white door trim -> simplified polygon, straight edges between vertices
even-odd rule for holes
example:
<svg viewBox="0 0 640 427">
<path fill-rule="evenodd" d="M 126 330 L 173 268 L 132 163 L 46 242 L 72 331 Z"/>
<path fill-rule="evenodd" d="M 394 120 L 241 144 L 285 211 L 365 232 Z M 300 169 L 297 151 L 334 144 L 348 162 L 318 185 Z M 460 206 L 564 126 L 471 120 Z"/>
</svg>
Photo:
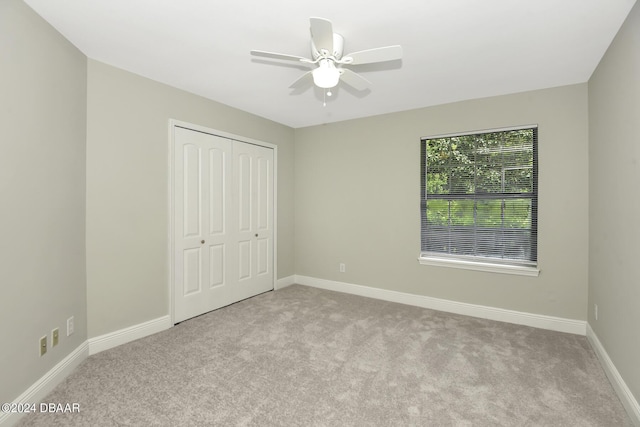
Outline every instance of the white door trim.
<svg viewBox="0 0 640 427">
<path fill-rule="evenodd" d="M 174 233 L 174 208 L 175 198 L 174 191 L 175 173 L 174 168 L 175 144 L 174 131 L 175 127 L 179 127 L 209 134 L 241 142 L 260 146 L 273 149 L 273 202 L 274 206 L 273 213 L 273 280 L 272 289 L 275 289 L 275 283 L 277 279 L 277 210 L 278 205 L 277 203 L 278 149 L 277 145 L 199 125 L 169 118 L 168 135 L 169 150 L 168 161 L 169 178 L 168 185 L 168 234 L 169 238 L 168 253 L 168 290 L 169 314 L 171 321 L 171 325 L 175 324 L 174 311 L 175 304 L 174 297 L 174 268 L 175 264 L 174 253 L 175 242 Z"/>
</svg>

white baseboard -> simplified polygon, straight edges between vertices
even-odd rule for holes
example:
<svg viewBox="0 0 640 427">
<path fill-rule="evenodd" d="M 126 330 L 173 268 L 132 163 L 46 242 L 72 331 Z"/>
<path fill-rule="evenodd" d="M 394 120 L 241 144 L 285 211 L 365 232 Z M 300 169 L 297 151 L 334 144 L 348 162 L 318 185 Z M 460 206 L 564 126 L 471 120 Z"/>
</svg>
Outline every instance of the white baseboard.
<svg viewBox="0 0 640 427">
<path fill-rule="evenodd" d="M 89 347 L 86 341 L 78 347 L 32 385 L 13 402 L 16 403 L 27 403 L 31 404 L 40 402 L 60 383 L 81 363 L 89 356 Z M 10 413 L 0 412 L 0 426 L 10 426 L 16 424 L 24 414 L 18 413 Z"/>
<path fill-rule="evenodd" d="M 39 403 L 83 361 L 90 355 L 130 342 L 167 329 L 172 326 L 170 316 L 167 315 L 156 319 L 87 340 L 31 386 L 15 400 L 15 403 Z M 0 426 L 12 426 L 25 414 L 13 413 L 0 413 Z"/>
<path fill-rule="evenodd" d="M 162 317 L 116 331 L 92 338 L 88 339 L 89 350 L 89 354 L 92 355 L 118 346 L 162 331 L 168 329 L 173 326 L 169 315 Z"/>
<path fill-rule="evenodd" d="M 586 322 L 582 321 L 510 310 L 447 300 L 412 294 L 335 281 L 328 280 L 305 276 L 295 275 L 295 283 L 308 286 L 352 294 L 431 309 L 481 318 L 528 326 L 544 329 L 581 335 L 586 335 Z"/>
<path fill-rule="evenodd" d="M 281 289 L 294 284 L 295 283 L 295 277 L 296 276 L 293 275 L 282 278 L 276 280 L 274 291 L 275 290 Z"/>
<path fill-rule="evenodd" d="M 635 426 L 640 426 L 640 405 L 633 395 L 605 350 L 592 328 L 587 323 L 586 335 L 604 370 L 618 396 Z"/>
</svg>

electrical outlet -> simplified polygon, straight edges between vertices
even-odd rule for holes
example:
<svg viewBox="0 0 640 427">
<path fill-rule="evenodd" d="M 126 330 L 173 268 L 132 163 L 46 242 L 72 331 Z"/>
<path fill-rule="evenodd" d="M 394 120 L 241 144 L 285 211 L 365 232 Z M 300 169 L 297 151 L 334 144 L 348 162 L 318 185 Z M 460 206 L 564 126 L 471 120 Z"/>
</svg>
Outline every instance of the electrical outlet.
<svg viewBox="0 0 640 427">
<path fill-rule="evenodd" d="M 340 263 L 339 266 L 339 270 L 341 273 L 345 273 L 346 271 L 346 265 L 344 263 Z"/>
<path fill-rule="evenodd" d="M 52 345 L 50 346 L 55 347 L 59 342 L 59 328 L 54 328 L 56 329 L 52 330 Z"/>
<path fill-rule="evenodd" d="M 43 356 L 47 351 L 47 336 L 44 336 L 40 338 L 39 343 L 39 348 L 40 356 Z"/>
<path fill-rule="evenodd" d="M 74 318 L 72 315 L 71 317 L 67 319 L 67 336 L 69 336 L 73 334 L 74 332 Z"/>
<path fill-rule="evenodd" d="M 594 304 L 594 315 L 596 322 L 598 319 L 598 305 L 596 304 Z"/>
</svg>

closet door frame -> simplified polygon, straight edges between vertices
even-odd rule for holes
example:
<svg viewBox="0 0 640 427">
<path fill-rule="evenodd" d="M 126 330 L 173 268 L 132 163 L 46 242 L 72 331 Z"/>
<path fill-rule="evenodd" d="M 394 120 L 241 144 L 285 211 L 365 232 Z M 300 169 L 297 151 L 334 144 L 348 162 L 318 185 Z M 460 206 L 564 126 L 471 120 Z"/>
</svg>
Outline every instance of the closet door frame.
<svg viewBox="0 0 640 427">
<path fill-rule="evenodd" d="M 254 139 L 195 124 L 173 119 L 169 119 L 168 139 L 169 143 L 168 152 L 168 169 L 169 173 L 168 192 L 168 235 L 169 239 L 168 252 L 168 290 L 169 314 L 171 321 L 171 325 L 175 325 L 175 315 L 174 311 L 175 303 L 175 296 L 174 292 L 175 284 L 174 276 L 175 260 L 175 236 L 174 232 L 175 222 L 175 196 L 174 192 L 175 176 L 175 136 L 174 129 L 178 127 L 209 134 L 241 142 L 268 148 L 273 150 L 273 249 L 273 280 L 272 289 L 276 289 L 277 273 L 277 188 L 278 152 L 277 145 Z"/>
</svg>

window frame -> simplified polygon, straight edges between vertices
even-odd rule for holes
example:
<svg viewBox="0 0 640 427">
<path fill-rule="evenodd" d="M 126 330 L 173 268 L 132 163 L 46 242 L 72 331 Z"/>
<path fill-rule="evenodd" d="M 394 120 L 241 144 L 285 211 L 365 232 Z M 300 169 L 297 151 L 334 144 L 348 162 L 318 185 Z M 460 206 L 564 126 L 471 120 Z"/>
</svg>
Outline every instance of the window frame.
<svg viewBox="0 0 640 427">
<path fill-rule="evenodd" d="M 457 268 L 461 269 L 529 276 L 539 276 L 538 243 L 538 199 L 539 195 L 538 188 L 538 136 L 539 132 L 537 124 L 451 133 L 420 137 L 420 177 L 421 181 L 420 210 L 421 221 L 420 244 L 420 253 L 418 260 L 421 265 L 426 265 Z M 429 140 L 463 136 L 514 131 L 534 128 L 533 153 L 533 180 L 532 211 L 535 211 L 535 216 L 532 220 L 531 229 L 536 238 L 531 242 L 531 249 L 535 255 L 535 261 L 515 260 L 468 255 L 454 255 L 436 252 L 423 251 L 426 234 L 427 172 L 427 145 Z M 455 194 L 448 199 L 456 199 Z M 438 197 L 443 199 L 447 197 Z M 485 198 L 477 198 L 481 200 Z"/>
</svg>

